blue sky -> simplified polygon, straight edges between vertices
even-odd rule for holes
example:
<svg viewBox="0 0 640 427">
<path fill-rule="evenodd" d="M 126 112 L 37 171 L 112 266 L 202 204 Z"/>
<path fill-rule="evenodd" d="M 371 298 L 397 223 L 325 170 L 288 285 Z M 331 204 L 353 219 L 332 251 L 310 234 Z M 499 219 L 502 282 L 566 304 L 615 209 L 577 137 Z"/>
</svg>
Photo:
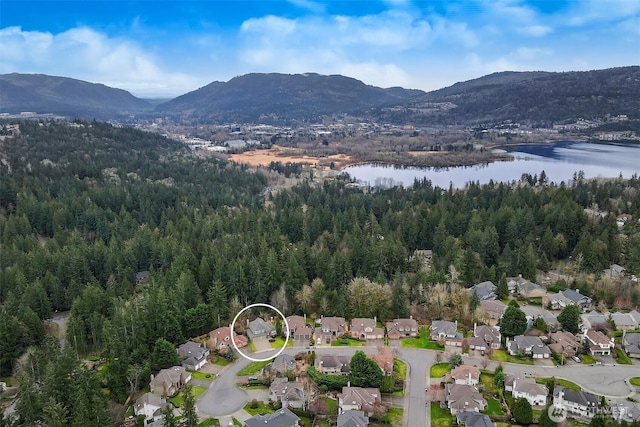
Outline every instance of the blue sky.
<svg viewBox="0 0 640 427">
<path fill-rule="evenodd" d="M 640 64 L 640 0 L 554 0 L 532 1 L 506 0 L 469 1 L 353 0 L 347 1 L 279 0 L 139 1 L 34 1 L 0 0 L 0 73 L 38 73 L 76 78 L 125 89 L 141 97 L 177 96 L 215 81 L 227 81 L 235 76 L 255 72 L 342 74 L 379 87 L 396 86 L 432 90 L 499 71 L 574 71 Z"/>
</svg>

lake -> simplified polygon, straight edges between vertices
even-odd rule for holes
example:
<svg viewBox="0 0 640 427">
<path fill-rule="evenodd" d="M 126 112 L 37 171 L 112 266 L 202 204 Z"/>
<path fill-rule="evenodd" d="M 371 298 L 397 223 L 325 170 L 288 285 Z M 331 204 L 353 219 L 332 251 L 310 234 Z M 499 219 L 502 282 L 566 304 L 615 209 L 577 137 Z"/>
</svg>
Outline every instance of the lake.
<svg viewBox="0 0 640 427">
<path fill-rule="evenodd" d="M 640 145 L 603 144 L 565 141 L 545 144 L 526 144 L 510 147 L 499 152 L 507 152 L 515 159 L 511 161 L 502 161 L 479 165 L 442 168 L 392 166 L 379 164 L 365 164 L 348 167 L 343 170 L 359 182 L 386 187 L 394 185 L 411 186 L 416 179 L 429 179 L 433 186 L 461 188 L 471 181 L 487 184 L 491 179 L 495 182 L 519 181 L 523 174 L 538 175 L 544 170 L 550 182 L 559 183 L 563 181 L 568 184 L 577 172 L 582 171 L 585 178 L 605 177 L 609 178 L 621 176 L 627 178 L 640 173 Z"/>
</svg>

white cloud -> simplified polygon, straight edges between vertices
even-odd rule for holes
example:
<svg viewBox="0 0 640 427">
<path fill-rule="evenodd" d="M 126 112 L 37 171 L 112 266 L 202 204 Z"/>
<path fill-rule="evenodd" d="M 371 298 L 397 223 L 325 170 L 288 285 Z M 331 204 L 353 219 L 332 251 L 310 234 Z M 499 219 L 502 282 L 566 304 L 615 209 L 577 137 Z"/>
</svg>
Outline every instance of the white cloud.
<svg viewBox="0 0 640 427">
<path fill-rule="evenodd" d="M 515 49 L 514 56 L 520 59 L 527 60 L 531 60 L 544 56 L 552 55 L 553 51 L 549 49 L 538 48 L 524 47 L 525 46 Z"/>
<path fill-rule="evenodd" d="M 191 90 L 206 82 L 186 74 L 167 71 L 161 64 L 160 60 L 129 40 L 111 38 L 104 34 L 86 27 L 73 28 L 57 34 L 34 31 L 24 31 L 19 27 L 8 27 L 0 30 L 0 55 L 3 59 L 0 68 L 1 72 L 42 73 L 75 78 L 93 82 L 97 82 L 131 91 L 140 96 L 150 96 L 169 93 L 176 95 Z"/>
<path fill-rule="evenodd" d="M 525 35 L 533 37 L 542 37 L 549 34 L 553 32 L 553 28 L 545 25 L 532 25 L 530 26 L 525 26 L 520 28 L 520 32 Z"/>
<path fill-rule="evenodd" d="M 300 8 L 308 10 L 315 13 L 323 13 L 325 10 L 325 5 L 321 3 L 315 2 L 308 0 L 288 0 L 289 3 Z"/>
</svg>

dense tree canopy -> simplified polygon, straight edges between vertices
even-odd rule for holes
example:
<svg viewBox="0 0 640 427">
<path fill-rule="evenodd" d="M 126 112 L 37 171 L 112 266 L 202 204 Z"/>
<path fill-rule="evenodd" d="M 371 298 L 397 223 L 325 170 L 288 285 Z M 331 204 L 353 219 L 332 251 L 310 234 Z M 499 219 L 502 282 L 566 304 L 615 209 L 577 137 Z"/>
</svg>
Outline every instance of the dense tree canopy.
<svg viewBox="0 0 640 427">
<path fill-rule="evenodd" d="M 305 179 L 291 189 L 269 189 L 269 170 L 248 171 L 248 167 L 188 153 L 182 144 L 157 135 L 97 122 L 21 121 L 17 132 L 0 143 L 0 376 L 12 374 L 18 357 L 31 345 L 43 347 L 43 321 L 55 311 L 70 311 L 66 344 L 73 353 L 98 355 L 105 360 L 103 383 L 84 377 L 89 385 L 108 386 L 109 398 L 120 403 L 143 387 L 149 376 L 157 340 L 167 349 L 230 321 L 246 304 L 276 300 L 288 313 L 340 316 L 377 316 L 381 322 L 420 308 L 431 317 L 453 313 L 465 315 L 471 304 L 464 288 L 484 279 L 495 281 L 520 274 L 534 281 L 537 269 L 579 254 L 582 272 L 596 272 L 618 261 L 631 274 L 640 274 L 640 231 L 631 223 L 620 234 L 612 218 L 624 212 L 640 217 L 640 179 L 589 181 L 578 178 L 571 185 L 491 183 L 483 186 L 472 182 L 463 190 L 434 188 L 429 181 L 416 181 L 411 188 L 393 188 L 368 194 L 346 186 L 344 178 L 320 183 Z M 33 412 L 52 421 L 81 417 L 84 396 L 52 394 L 41 390 L 41 383 L 25 381 L 24 391 L 34 410 L 47 405 L 49 412 Z M 611 306 L 640 303 L 640 291 L 630 285 L 611 292 L 600 287 L 591 292 L 581 283 L 580 291 Z M 519 308 L 508 307 L 515 323 L 503 321 L 504 336 L 523 332 Z M 433 262 L 427 270 L 415 250 L 433 249 Z M 612 213 L 609 218 L 590 217 L 583 209 L 594 206 Z M 148 272 L 147 283 L 136 283 L 138 272 Z M 509 324 L 518 326 L 508 334 Z"/>
</svg>

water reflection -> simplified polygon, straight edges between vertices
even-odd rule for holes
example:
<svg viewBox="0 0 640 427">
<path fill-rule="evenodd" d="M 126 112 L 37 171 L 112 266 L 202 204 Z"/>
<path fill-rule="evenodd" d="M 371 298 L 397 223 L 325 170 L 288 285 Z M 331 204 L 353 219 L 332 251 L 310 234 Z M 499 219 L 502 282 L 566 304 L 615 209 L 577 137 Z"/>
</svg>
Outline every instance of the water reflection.
<svg viewBox="0 0 640 427">
<path fill-rule="evenodd" d="M 532 144 L 509 147 L 505 150 L 514 157 L 513 161 L 498 162 L 468 166 L 437 168 L 425 168 L 409 166 L 392 166 L 376 164 L 366 164 L 348 167 L 344 170 L 357 180 L 374 186 L 379 184 L 411 186 L 415 180 L 429 179 L 434 186 L 461 188 L 470 182 L 488 183 L 491 179 L 495 182 L 510 182 L 520 180 L 523 174 L 538 175 L 544 170 L 549 182 L 559 183 L 563 181 L 568 184 L 575 174 L 581 171 L 585 178 L 622 176 L 628 178 L 640 172 L 640 145 L 618 145 L 571 142 L 567 141 L 547 144 Z"/>
</svg>

